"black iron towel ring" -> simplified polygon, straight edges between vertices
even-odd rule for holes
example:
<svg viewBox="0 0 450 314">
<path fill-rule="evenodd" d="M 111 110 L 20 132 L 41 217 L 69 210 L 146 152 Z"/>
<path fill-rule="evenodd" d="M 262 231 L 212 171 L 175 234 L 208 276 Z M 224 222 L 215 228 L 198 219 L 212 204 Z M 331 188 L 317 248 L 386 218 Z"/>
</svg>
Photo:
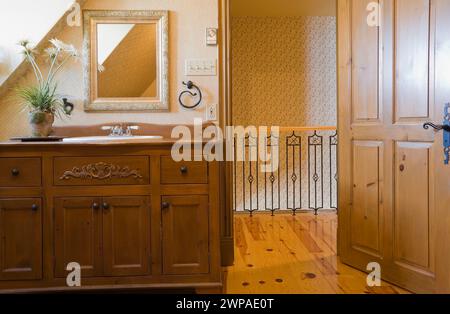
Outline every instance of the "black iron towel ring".
<svg viewBox="0 0 450 314">
<path fill-rule="evenodd" d="M 187 88 L 188 90 L 185 91 L 180 94 L 179 98 L 179 102 L 181 106 L 187 109 L 193 109 L 200 105 L 200 104 L 202 100 L 202 93 L 198 86 L 197 86 L 191 81 L 186 82 L 182 82 Z M 186 105 L 184 104 L 182 99 L 185 94 L 189 94 L 192 98 L 193 97 L 199 96 L 199 99 L 197 103 L 191 106 Z M 193 88 L 197 90 L 197 93 L 194 93 L 191 91 Z"/>
</svg>

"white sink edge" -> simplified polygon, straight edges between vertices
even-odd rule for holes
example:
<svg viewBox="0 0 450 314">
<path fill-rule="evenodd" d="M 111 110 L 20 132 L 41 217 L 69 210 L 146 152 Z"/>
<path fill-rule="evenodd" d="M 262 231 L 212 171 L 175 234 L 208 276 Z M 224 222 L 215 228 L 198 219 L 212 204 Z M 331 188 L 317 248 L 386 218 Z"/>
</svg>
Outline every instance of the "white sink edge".
<svg viewBox="0 0 450 314">
<path fill-rule="evenodd" d="M 104 141 L 108 142 L 119 141 L 130 141 L 149 140 L 154 139 L 152 140 L 163 139 L 163 137 L 161 136 L 93 136 L 91 137 L 79 137 L 67 138 L 63 139 L 63 142 L 100 142 Z"/>
</svg>

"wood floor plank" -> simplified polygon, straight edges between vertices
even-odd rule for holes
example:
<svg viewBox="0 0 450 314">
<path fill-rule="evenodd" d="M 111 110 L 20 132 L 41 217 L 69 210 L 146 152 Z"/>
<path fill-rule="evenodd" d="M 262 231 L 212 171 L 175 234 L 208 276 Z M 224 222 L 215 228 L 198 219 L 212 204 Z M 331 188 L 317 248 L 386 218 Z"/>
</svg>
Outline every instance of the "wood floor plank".
<svg viewBox="0 0 450 314">
<path fill-rule="evenodd" d="M 339 259 L 336 254 L 337 242 L 337 215 L 333 212 L 326 212 L 317 216 L 307 213 L 299 213 L 295 216 L 288 214 L 278 214 L 274 216 L 266 214 L 255 214 L 251 217 L 245 214 L 235 214 L 235 264 L 230 267 L 224 268 L 225 293 L 238 294 L 278 294 L 282 293 L 293 294 L 331 294 L 335 293 L 366 294 L 387 294 L 408 293 L 407 291 L 383 282 L 382 287 L 369 288 L 366 284 L 366 274 L 340 263 Z"/>
</svg>

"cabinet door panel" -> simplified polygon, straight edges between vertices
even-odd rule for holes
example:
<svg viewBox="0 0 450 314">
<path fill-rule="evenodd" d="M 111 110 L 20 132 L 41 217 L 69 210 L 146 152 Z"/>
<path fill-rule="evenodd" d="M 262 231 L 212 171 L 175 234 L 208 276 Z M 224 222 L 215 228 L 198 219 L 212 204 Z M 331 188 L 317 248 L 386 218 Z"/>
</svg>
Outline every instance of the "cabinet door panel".
<svg viewBox="0 0 450 314">
<path fill-rule="evenodd" d="M 103 234 L 104 244 L 104 267 L 106 275 L 119 276 L 145 275 L 149 273 L 150 265 L 150 202 L 148 197 L 113 197 L 109 198 L 104 198 L 103 218 L 104 230 Z"/>
<path fill-rule="evenodd" d="M 42 278 L 42 229 L 41 225 L 42 221 L 42 205 L 40 199 L 2 199 L 0 202 L 0 280 L 33 280 Z"/>
<path fill-rule="evenodd" d="M 208 196 L 174 196 L 172 197 L 163 197 L 162 201 L 166 208 L 162 209 L 163 262 L 163 274 L 201 274 L 209 272 L 209 221 Z"/>
<path fill-rule="evenodd" d="M 81 273 L 82 277 L 94 277 L 102 274 L 101 251 L 101 233 L 102 227 L 100 203 L 102 198 L 78 197 L 80 198 L 61 198 L 55 200 L 55 271 L 57 277 L 65 277 L 67 274 L 66 268 L 69 263 L 74 262 L 81 264 Z"/>
</svg>

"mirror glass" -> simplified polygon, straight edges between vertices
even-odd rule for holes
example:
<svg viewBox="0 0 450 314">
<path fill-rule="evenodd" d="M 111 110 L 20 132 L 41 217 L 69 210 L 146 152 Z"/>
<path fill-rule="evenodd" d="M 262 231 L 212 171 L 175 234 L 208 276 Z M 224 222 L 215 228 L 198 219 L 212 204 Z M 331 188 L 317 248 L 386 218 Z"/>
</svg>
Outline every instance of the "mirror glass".
<svg viewBox="0 0 450 314">
<path fill-rule="evenodd" d="M 142 24 L 97 24 L 97 60 L 98 82 L 98 97 L 103 98 L 119 98 L 142 97 L 157 98 L 157 28 L 155 23 Z"/>
<path fill-rule="evenodd" d="M 168 11 L 84 11 L 84 42 L 83 46 L 84 90 L 85 111 L 164 111 L 169 109 L 168 62 Z"/>
</svg>

